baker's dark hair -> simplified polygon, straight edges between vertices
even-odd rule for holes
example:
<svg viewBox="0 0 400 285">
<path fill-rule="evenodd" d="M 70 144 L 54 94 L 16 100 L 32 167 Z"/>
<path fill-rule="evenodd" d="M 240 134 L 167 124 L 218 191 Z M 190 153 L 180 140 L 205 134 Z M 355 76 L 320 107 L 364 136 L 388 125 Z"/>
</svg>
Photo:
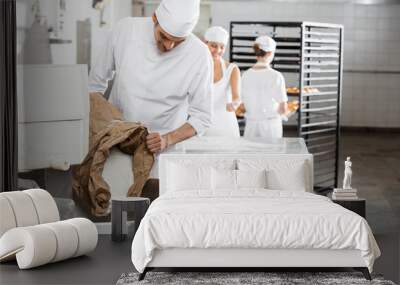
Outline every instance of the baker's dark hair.
<svg viewBox="0 0 400 285">
<path fill-rule="evenodd" d="M 253 45 L 253 48 L 256 56 L 259 57 L 264 57 L 267 53 L 266 51 L 262 50 L 258 44 L 257 43 Z"/>
</svg>

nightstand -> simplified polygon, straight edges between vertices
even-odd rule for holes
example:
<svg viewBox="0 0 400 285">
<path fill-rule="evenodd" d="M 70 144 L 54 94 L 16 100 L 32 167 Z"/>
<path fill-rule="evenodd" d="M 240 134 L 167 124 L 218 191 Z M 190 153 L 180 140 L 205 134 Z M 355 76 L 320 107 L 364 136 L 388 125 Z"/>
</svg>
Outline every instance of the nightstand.
<svg viewBox="0 0 400 285">
<path fill-rule="evenodd" d="M 134 235 L 139 227 L 140 222 L 144 216 L 150 204 L 150 199 L 142 197 L 117 197 L 112 199 L 112 211 L 111 215 L 112 235 L 112 241 L 122 241 L 126 239 L 128 230 L 127 229 L 127 212 L 134 212 L 134 218 L 135 224 Z"/>
<path fill-rule="evenodd" d="M 344 200 L 332 199 L 331 195 L 328 196 L 330 197 L 333 202 L 342 206 L 343 207 L 356 213 L 364 218 L 366 218 L 366 199 L 360 198 L 355 199 L 351 200 Z"/>
</svg>

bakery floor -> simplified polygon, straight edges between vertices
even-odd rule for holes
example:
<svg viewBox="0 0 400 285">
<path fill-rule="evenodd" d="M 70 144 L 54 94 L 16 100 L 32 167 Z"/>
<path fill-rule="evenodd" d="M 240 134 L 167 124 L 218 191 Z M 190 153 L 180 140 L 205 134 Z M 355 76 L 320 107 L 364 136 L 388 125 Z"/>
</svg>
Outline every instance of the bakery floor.
<svg viewBox="0 0 400 285">
<path fill-rule="evenodd" d="M 376 261 L 374 271 L 383 274 L 388 279 L 400 284 L 400 133 L 352 132 L 342 131 L 340 154 L 340 174 L 339 181 L 342 181 L 343 167 L 343 162 L 347 156 L 351 156 L 353 163 L 353 187 L 358 189 L 358 195 L 367 199 L 367 219 L 373 231 L 383 255 Z M 19 270 L 15 262 L 9 262 L 0 265 L 0 284 L 115 284 L 122 273 L 134 271 L 130 258 L 130 251 L 131 239 L 121 243 L 113 243 L 108 235 L 101 235 L 99 241 L 97 249 L 89 255 L 29 270 Z"/>
</svg>

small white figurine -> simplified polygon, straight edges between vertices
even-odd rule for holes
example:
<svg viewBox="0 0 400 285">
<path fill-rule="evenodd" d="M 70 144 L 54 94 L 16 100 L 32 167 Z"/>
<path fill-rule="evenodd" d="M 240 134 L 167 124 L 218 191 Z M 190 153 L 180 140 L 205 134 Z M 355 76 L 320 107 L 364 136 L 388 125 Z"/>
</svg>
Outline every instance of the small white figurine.
<svg viewBox="0 0 400 285">
<path fill-rule="evenodd" d="M 352 189 L 351 185 L 352 175 L 352 168 L 351 170 L 352 162 L 350 161 L 350 157 L 347 157 L 347 158 L 345 162 L 344 181 L 343 179 L 343 189 Z"/>
</svg>

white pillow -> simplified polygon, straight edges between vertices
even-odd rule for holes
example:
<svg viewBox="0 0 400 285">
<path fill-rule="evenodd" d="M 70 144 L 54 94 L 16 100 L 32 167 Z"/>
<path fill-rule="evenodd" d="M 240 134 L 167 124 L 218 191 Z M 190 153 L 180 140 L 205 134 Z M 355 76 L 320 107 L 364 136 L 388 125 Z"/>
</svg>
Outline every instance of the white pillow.
<svg viewBox="0 0 400 285">
<path fill-rule="evenodd" d="M 168 166 L 169 167 L 168 172 L 169 173 L 168 178 L 168 191 L 181 191 L 197 189 L 212 189 L 212 169 L 210 166 L 200 165 L 194 165 L 170 163 Z"/>
<path fill-rule="evenodd" d="M 249 171 L 266 169 L 267 178 L 267 188 L 273 190 L 305 191 L 310 188 L 311 181 L 309 180 L 310 166 L 309 162 L 308 162 L 303 159 L 281 158 L 267 159 L 260 158 L 258 159 L 238 159 L 238 168 L 241 170 L 245 170 Z"/>
<path fill-rule="evenodd" d="M 236 170 L 228 169 L 219 169 L 213 168 L 213 189 L 217 190 L 219 189 L 232 190 L 236 190 Z"/>
<path fill-rule="evenodd" d="M 306 174 L 306 170 L 305 172 L 306 167 L 304 162 L 300 163 L 294 163 L 289 166 L 282 169 L 277 168 L 275 169 L 269 169 L 267 172 L 268 188 L 275 190 L 302 191 L 307 191 L 307 186 L 308 184 Z"/>
<path fill-rule="evenodd" d="M 236 174 L 237 186 L 238 189 L 243 188 L 267 188 L 268 185 L 267 180 L 267 171 L 264 169 L 260 170 L 236 170 Z"/>
</svg>

